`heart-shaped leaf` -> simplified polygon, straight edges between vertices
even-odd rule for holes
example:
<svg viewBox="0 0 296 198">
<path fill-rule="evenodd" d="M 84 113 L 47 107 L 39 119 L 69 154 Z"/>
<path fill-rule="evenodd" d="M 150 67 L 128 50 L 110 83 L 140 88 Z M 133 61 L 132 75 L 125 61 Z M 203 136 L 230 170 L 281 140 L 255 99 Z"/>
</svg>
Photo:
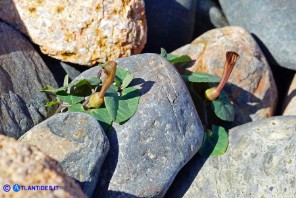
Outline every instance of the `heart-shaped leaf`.
<svg viewBox="0 0 296 198">
<path fill-rule="evenodd" d="M 97 119 L 104 130 L 106 133 L 112 124 L 112 118 L 109 113 L 109 112 L 106 108 L 102 107 L 101 107 L 97 109 L 92 109 L 87 111 L 87 113 L 91 115 L 96 119 Z"/>
<path fill-rule="evenodd" d="M 212 131 L 210 130 L 205 130 L 204 138 L 202 147 L 199 150 L 199 154 L 204 157 L 214 156 L 218 156 L 224 154 L 227 149 L 228 145 L 228 135 L 224 128 L 220 126 L 213 125 L 212 127 Z"/>
<path fill-rule="evenodd" d="M 138 89 L 134 87 L 129 87 L 125 89 L 123 89 L 122 94 L 122 95 L 119 99 L 119 104 L 116 118 L 115 122 L 120 123 L 121 123 L 127 120 L 134 115 L 137 109 L 138 103 L 139 103 L 140 93 Z"/>
<path fill-rule="evenodd" d="M 82 96 L 78 96 L 69 94 L 65 91 L 59 91 L 57 92 L 56 93 L 57 97 L 61 100 L 69 104 L 73 105 L 78 103 L 84 100 L 84 97 Z"/>
<path fill-rule="evenodd" d="M 125 88 L 130 84 L 134 77 L 132 74 L 128 73 L 125 77 L 122 82 L 121 89 L 124 89 Z"/>
<path fill-rule="evenodd" d="M 111 116 L 112 120 L 115 121 L 116 119 L 117 113 L 119 106 L 119 97 L 117 92 L 117 88 L 113 85 L 111 85 L 107 91 L 104 97 L 105 105 L 108 111 Z"/>
<path fill-rule="evenodd" d="M 71 106 L 68 108 L 69 113 L 70 112 L 86 112 L 86 111 L 81 104 L 76 104 Z"/>
<path fill-rule="evenodd" d="M 189 72 L 180 76 L 182 76 L 182 77 L 185 81 L 194 82 L 220 82 L 221 78 L 217 76 L 208 74 L 209 73 L 197 72 Z"/>
<path fill-rule="evenodd" d="M 221 92 L 218 98 L 215 100 L 211 102 L 211 107 L 214 112 L 218 118 L 219 118 L 222 120 L 231 122 L 234 121 L 234 109 L 228 96 L 224 91 L 221 91 Z"/>
<path fill-rule="evenodd" d="M 96 77 L 89 77 L 91 78 L 87 79 L 89 82 L 91 86 L 97 86 L 102 82 L 100 78 Z"/>
<path fill-rule="evenodd" d="M 160 55 L 166 59 L 168 61 L 173 64 L 183 63 L 187 63 L 192 61 L 192 59 L 187 55 L 183 55 L 179 56 L 167 53 L 165 49 L 161 48 L 161 53 Z"/>
<path fill-rule="evenodd" d="M 104 130 L 106 133 L 110 127 L 112 123 L 112 119 L 108 111 L 105 107 L 102 107 L 98 109 L 95 109 L 85 110 L 81 104 L 75 104 L 68 108 L 68 111 L 71 112 L 81 112 L 86 113 L 93 116 L 96 120 L 97 119 Z"/>
</svg>

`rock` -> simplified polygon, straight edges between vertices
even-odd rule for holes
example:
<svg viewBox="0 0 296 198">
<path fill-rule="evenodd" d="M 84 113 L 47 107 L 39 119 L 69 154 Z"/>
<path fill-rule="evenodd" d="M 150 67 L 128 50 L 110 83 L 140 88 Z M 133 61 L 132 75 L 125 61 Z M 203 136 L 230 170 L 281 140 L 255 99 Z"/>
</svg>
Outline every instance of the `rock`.
<svg viewBox="0 0 296 198">
<path fill-rule="evenodd" d="M 117 60 L 118 66 L 128 69 L 135 77 L 132 84 L 139 87 L 142 94 L 136 114 L 130 119 L 122 125 L 113 124 L 111 130 L 106 133 L 110 142 L 110 149 L 101 171 L 100 181 L 97 187 L 95 197 L 162 197 L 178 172 L 197 151 L 201 145 L 203 137 L 203 129 L 192 100 L 184 83 L 179 74 L 174 67 L 161 57 L 155 54 L 143 54 Z M 83 73 L 77 78 L 88 78 L 97 74 L 100 68 L 96 67 L 90 69 Z"/>
<path fill-rule="evenodd" d="M 145 6 L 147 19 L 148 33 L 148 41 L 145 47 L 144 51 L 151 52 L 160 53 L 160 48 L 164 48 L 169 51 L 171 51 L 186 44 L 192 40 L 194 29 L 195 14 L 196 4 L 196 0 L 145 0 Z"/>
<path fill-rule="evenodd" d="M 187 168 L 187 166 L 179 173 L 167 194 L 168 197 L 180 197 L 189 198 L 198 196 L 199 197 L 295 197 L 296 193 L 295 173 L 296 169 L 296 138 L 295 134 L 296 126 L 296 116 L 281 116 L 250 123 L 231 129 L 229 133 L 229 147 L 224 155 L 216 157 L 210 157 L 206 159 L 196 157 Z M 185 185 L 189 190 L 184 189 Z M 184 188 L 175 188 L 180 186 Z"/>
<path fill-rule="evenodd" d="M 30 1 L 15 0 L 11 1 L 2 1 L 0 4 L 0 19 L 12 25 L 23 33 L 30 37 L 33 42 L 40 46 L 43 53 L 58 59 L 69 62 L 85 65 L 92 65 L 98 62 L 104 62 L 133 54 L 140 53 L 146 42 L 146 20 L 143 0 L 134 0 L 124 1 L 120 0 L 110 1 L 94 1 L 90 0 L 82 1 L 54 1 L 49 0 L 39 1 Z"/>
<path fill-rule="evenodd" d="M 41 53 L 40 54 L 46 64 L 53 74 L 57 82 L 59 87 L 62 87 L 63 85 L 65 76 L 68 74 L 70 80 L 72 80 L 76 77 L 81 74 L 81 71 L 86 71 L 84 70 L 89 69 L 87 67 L 75 64 L 66 63 L 48 56 Z"/>
<path fill-rule="evenodd" d="M 109 142 L 104 132 L 96 119 L 89 115 L 84 113 L 78 113 L 64 113 L 56 114 L 33 128 L 22 136 L 19 140 L 36 146 L 49 156 L 58 161 L 65 173 L 78 181 L 82 189 L 87 195 L 89 197 L 91 197 L 94 191 L 98 178 L 100 170 L 109 149 Z"/>
<path fill-rule="evenodd" d="M 35 147 L 24 143 L 18 142 L 12 138 L 10 138 L 0 135 L 0 184 L 1 188 L 0 193 L 0 197 L 13 197 L 17 198 L 24 197 L 71 197 L 82 198 L 86 197 L 74 180 L 63 173 L 61 168 L 56 161 L 46 155 Z M 15 183 L 27 189 L 31 186 L 45 186 L 48 188 L 55 188 L 56 190 L 21 190 L 16 193 L 11 188 L 10 192 L 5 192 L 1 189 L 8 184 L 12 188 Z"/>
<path fill-rule="evenodd" d="M 295 74 L 292 82 L 290 86 L 286 97 L 285 98 L 283 108 L 283 115 L 296 115 L 296 74 Z"/>
<path fill-rule="evenodd" d="M 252 1 L 234 0 L 219 0 L 223 10 L 228 20 L 231 25 L 238 25 L 244 27 L 250 32 L 252 32 L 260 43 L 268 59 L 272 62 L 277 63 L 283 67 L 296 70 L 296 58 L 295 54 L 296 50 L 296 26 L 291 24 L 296 23 L 296 16 L 295 12 L 296 8 L 296 1 L 292 0 L 277 1 L 277 0 Z"/>
<path fill-rule="evenodd" d="M 186 54 L 196 61 L 190 69 L 192 71 L 204 72 L 217 75 L 222 77 L 224 66 L 226 51 L 235 51 L 240 55 L 240 59 L 237 64 L 232 73 L 229 80 L 230 84 L 226 85 L 225 90 L 228 94 L 234 103 L 235 113 L 235 123 L 240 124 L 248 122 L 252 120 L 260 120 L 272 116 L 277 100 L 277 89 L 269 66 L 262 52 L 250 34 L 242 28 L 238 27 L 226 27 L 222 28 L 216 29 L 207 32 L 194 40 L 191 44 L 182 47 L 174 51 L 173 54 L 178 55 L 182 55 Z"/>
<path fill-rule="evenodd" d="M 195 26 L 195 30 L 194 37 L 200 36 L 202 34 L 211 29 L 223 27 L 228 25 L 228 23 L 221 8 L 218 3 L 214 0 L 198 0 L 196 4 L 196 9 Z"/>
<path fill-rule="evenodd" d="M 0 104 L 0 134 L 4 134 L 18 139 L 22 134 L 47 117 L 47 112 L 44 106 L 48 100 L 45 94 L 39 91 L 45 86 L 50 85 L 57 88 L 57 84 L 52 74 L 29 42 L 19 33 L 6 24 L 0 22 Z"/>
</svg>

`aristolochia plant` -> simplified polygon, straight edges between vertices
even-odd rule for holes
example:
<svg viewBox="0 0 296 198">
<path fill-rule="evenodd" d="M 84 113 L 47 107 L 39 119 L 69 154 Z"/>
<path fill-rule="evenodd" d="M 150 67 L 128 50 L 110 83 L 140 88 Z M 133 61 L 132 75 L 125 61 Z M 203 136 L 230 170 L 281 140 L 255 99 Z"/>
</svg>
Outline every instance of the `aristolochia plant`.
<svg viewBox="0 0 296 198">
<path fill-rule="evenodd" d="M 97 119 L 106 131 L 111 126 L 113 122 L 122 123 L 132 117 L 135 113 L 139 102 L 140 94 L 139 90 L 135 87 L 129 87 L 130 84 L 133 79 L 133 75 L 123 68 L 117 67 L 117 63 L 113 61 L 110 61 L 103 66 L 97 76 L 68 83 L 69 81 L 68 76 L 65 77 L 64 86 L 60 88 L 56 89 L 50 86 L 44 87 L 41 91 L 56 95 L 56 99 L 47 103 L 46 106 L 49 111 L 58 107 L 55 113 L 66 112 L 64 111 L 75 112 L 83 112 L 91 115 Z M 100 79 L 102 76 L 103 80 Z"/>
<path fill-rule="evenodd" d="M 186 83 L 191 94 L 204 127 L 205 134 L 202 146 L 198 152 L 204 157 L 221 155 L 225 152 L 228 146 L 228 134 L 225 128 L 232 122 L 234 121 L 234 111 L 232 103 L 227 94 L 222 90 L 228 80 L 235 65 L 239 58 L 239 55 L 235 52 L 227 52 L 222 79 L 220 77 L 200 72 L 191 72 L 186 70 L 187 64 L 193 61 L 191 59 L 188 55 L 176 56 L 169 54 L 163 49 L 161 49 L 161 55 L 176 66 L 182 77 Z"/>
</svg>

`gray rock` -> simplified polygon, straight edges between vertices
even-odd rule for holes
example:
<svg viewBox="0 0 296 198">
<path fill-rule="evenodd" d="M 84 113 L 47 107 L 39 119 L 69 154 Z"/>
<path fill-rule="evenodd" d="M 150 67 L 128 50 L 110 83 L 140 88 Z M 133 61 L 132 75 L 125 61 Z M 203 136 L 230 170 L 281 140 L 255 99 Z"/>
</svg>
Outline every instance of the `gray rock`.
<svg viewBox="0 0 296 198">
<path fill-rule="evenodd" d="M 194 37 L 194 38 L 204 33 L 205 32 L 214 28 L 218 28 L 223 27 L 228 25 L 228 23 L 224 14 L 221 8 L 218 3 L 214 0 L 198 0 L 196 4 L 195 30 Z"/>
<path fill-rule="evenodd" d="M 106 133 L 110 142 L 110 151 L 104 163 L 101 173 L 100 183 L 97 185 L 96 197 L 162 197 L 178 172 L 197 151 L 201 145 L 203 136 L 203 129 L 192 100 L 184 83 L 180 76 L 174 67 L 158 55 L 152 54 L 144 54 L 116 60 L 119 66 L 127 69 L 136 77 L 132 83 L 140 88 L 141 96 L 137 112 L 133 117 L 122 125 L 114 124 L 112 129 Z M 98 70 L 97 66 L 83 73 L 79 78 L 86 78 L 97 75 Z"/>
<path fill-rule="evenodd" d="M 86 196 L 72 178 L 68 177 L 62 170 L 55 160 L 49 157 L 34 146 L 19 142 L 12 138 L 7 137 L 3 135 L 0 135 L 0 184 L 1 188 L 0 193 L 0 197 L 28 198 L 31 197 L 48 197 L 63 198 L 67 197 L 76 198 L 85 198 Z M 56 190 L 21 190 L 16 193 L 11 188 L 10 192 L 4 192 L 2 189 L 5 184 L 12 185 L 17 184 L 27 188 L 32 185 L 45 186 Z"/>
<path fill-rule="evenodd" d="M 85 193 L 90 197 L 92 196 L 97 182 L 100 170 L 109 149 L 109 142 L 104 132 L 96 119 L 89 115 L 84 113 L 78 113 L 61 113 L 53 116 L 36 126 L 22 136 L 19 140 L 36 146 L 48 155 L 58 161 L 66 174 L 76 179 Z"/>
<path fill-rule="evenodd" d="M 296 116 L 282 116 L 280 117 L 275 117 L 260 121 L 254 122 L 239 126 L 230 130 L 229 135 L 230 144 L 228 149 L 224 155 L 216 157 L 211 157 L 207 159 L 196 157 L 179 173 L 167 194 L 167 197 L 186 197 L 190 198 L 198 196 L 199 197 L 296 197 L 296 178 L 295 174 L 296 170 Z"/>
<path fill-rule="evenodd" d="M 19 33 L 6 24 L 0 22 L 0 104 L 0 134 L 4 134 L 11 137 L 18 138 L 25 132 L 43 120 L 47 115 L 45 105 L 48 100 L 45 94 L 39 91 L 45 86 L 50 85 L 57 88 L 57 84 L 52 74 L 42 60 L 31 44 Z"/>
<path fill-rule="evenodd" d="M 196 4 L 196 0 L 145 0 L 145 6 L 147 22 L 148 30 L 147 34 L 148 38 L 147 43 L 145 47 L 145 52 L 152 52 L 159 53 L 161 47 L 165 48 L 166 50 L 171 51 L 191 41 L 193 35 L 194 29 L 195 14 Z"/>
<path fill-rule="evenodd" d="M 296 70 L 296 55 L 295 57 L 296 49 L 296 12 L 295 14 L 296 6 L 296 0 L 285 0 L 281 1 L 273 0 L 251 1 L 237 0 L 219 0 L 219 1 L 228 20 L 231 25 L 238 25 L 245 28 L 257 37 L 257 41 L 262 42 L 261 46 L 270 61 L 276 62 L 283 67 Z"/>
</svg>

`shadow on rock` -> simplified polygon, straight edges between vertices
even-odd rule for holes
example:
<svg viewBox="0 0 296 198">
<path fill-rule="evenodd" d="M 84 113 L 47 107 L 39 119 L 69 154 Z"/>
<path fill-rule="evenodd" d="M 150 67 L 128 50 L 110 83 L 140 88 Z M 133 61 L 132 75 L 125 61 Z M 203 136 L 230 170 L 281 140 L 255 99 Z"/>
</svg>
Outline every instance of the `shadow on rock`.
<svg viewBox="0 0 296 198">
<path fill-rule="evenodd" d="M 263 52 L 269 64 L 273 74 L 278 90 L 278 101 L 277 106 L 275 109 L 275 115 L 281 115 L 282 105 L 284 100 L 283 96 L 287 93 L 289 86 L 292 81 L 294 75 L 294 71 L 281 67 L 274 58 L 269 50 L 260 38 L 256 35 L 252 33 L 251 34 Z"/>
<path fill-rule="evenodd" d="M 111 179 L 116 168 L 118 162 L 119 146 L 116 130 L 112 127 L 106 132 L 110 145 L 110 148 L 105 160 L 102 166 L 97 185 L 93 197 L 107 197 L 109 196 L 107 192 L 108 192 L 109 183 Z"/>
<path fill-rule="evenodd" d="M 184 195 L 190 187 L 194 180 L 197 176 L 200 171 L 207 160 L 208 158 L 201 157 L 199 154 L 196 154 L 181 170 L 177 175 L 174 181 L 168 190 L 165 196 L 165 198 L 179 198 L 184 196 Z"/>
</svg>

